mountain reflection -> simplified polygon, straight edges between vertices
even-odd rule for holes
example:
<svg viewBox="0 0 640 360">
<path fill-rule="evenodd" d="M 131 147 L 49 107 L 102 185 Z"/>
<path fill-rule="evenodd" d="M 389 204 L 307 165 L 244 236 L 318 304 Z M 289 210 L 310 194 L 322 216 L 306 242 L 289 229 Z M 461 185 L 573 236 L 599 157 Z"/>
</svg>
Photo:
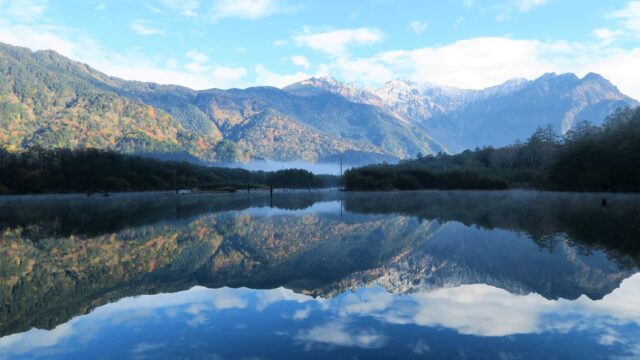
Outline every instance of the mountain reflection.
<svg viewBox="0 0 640 360">
<path fill-rule="evenodd" d="M 371 296 L 363 287 L 378 288 L 375 297 L 387 302 L 428 301 L 430 307 L 443 308 L 442 315 L 464 306 L 465 298 L 484 295 L 498 301 L 494 310 L 507 307 L 517 310 L 507 299 L 527 300 L 544 311 L 524 310 L 533 318 L 546 311 L 548 304 L 603 304 L 591 300 L 608 299 L 624 281 L 637 284 L 634 274 L 640 252 L 636 240 L 640 234 L 639 197 L 623 195 L 610 196 L 607 210 L 601 209 L 598 195 L 555 194 L 517 191 L 496 193 L 438 192 L 371 194 L 313 193 L 276 193 L 272 201 L 267 194 L 248 194 L 176 196 L 171 194 L 114 195 L 108 198 L 61 197 L 6 198 L 0 202 L 0 337 L 33 328 L 60 330 L 74 316 L 128 296 L 183 291 L 194 286 L 269 289 L 284 287 L 291 298 L 322 303 L 326 298 L 349 299 L 348 290 Z M 484 320 L 462 313 L 458 325 L 421 314 L 418 308 L 404 314 L 391 305 L 388 314 L 376 314 L 392 323 L 453 327 L 463 334 L 496 335 L 541 331 L 525 319 L 514 317 L 513 328 L 485 329 Z M 293 338 L 306 346 L 316 346 L 312 339 L 324 331 L 335 334 L 346 333 L 347 323 L 299 331 Z M 362 330 L 353 338 L 338 341 L 366 348 L 384 343 L 386 337 Z M 243 303 L 235 298 L 225 298 L 215 308 L 233 307 Z M 440 295 L 454 300 L 449 307 L 436 301 Z M 302 318 L 309 316 L 305 307 L 290 316 Z M 377 310 L 381 305 L 377 302 L 368 305 Z M 396 298 L 388 292 L 410 296 Z M 488 314 L 491 309 L 483 308 L 478 310 Z"/>
</svg>

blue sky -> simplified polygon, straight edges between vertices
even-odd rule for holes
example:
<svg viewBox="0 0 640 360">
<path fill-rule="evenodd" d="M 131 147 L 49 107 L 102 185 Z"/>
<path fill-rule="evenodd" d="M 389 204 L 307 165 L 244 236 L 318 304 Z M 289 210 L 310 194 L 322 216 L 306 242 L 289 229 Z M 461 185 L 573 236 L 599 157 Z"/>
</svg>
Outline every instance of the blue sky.
<svg viewBox="0 0 640 360">
<path fill-rule="evenodd" d="M 323 0 L 150 0 L 128 1 L 76 0 L 0 0 L 0 41 L 36 49 L 50 48 L 109 74 L 129 79 L 179 84 L 199 89 L 215 87 L 223 88 L 262 85 L 282 86 L 312 76 L 330 76 L 362 86 L 375 87 L 394 78 L 429 82 L 466 88 L 480 88 L 497 84 L 514 77 L 534 78 L 548 71 L 577 73 L 583 75 L 590 71 L 599 72 L 611 80 L 629 95 L 640 98 L 640 1 L 614 0 L 600 1 L 556 0 L 453 0 L 449 1 L 409 0 Z"/>
</svg>

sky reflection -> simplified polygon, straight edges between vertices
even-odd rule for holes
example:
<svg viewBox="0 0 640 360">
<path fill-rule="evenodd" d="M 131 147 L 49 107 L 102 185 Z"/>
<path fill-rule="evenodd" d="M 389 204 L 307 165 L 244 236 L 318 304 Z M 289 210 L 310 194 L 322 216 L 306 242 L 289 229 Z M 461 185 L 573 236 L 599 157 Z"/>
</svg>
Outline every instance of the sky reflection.
<svg viewBox="0 0 640 360">
<path fill-rule="evenodd" d="M 566 358 L 577 358 L 585 348 L 595 351 L 592 358 L 633 358 L 640 347 L 640 307 L 633 305 L 640 296 L 640 273 L 622 281 L 621 287 L 599 300 L 592 300 L 584 296 L 574 300 L 549 300 L 537 294 L 518 295 L 487 285 L 465 285 L 422 293 L 392 295 L 381 287 L 363 288 L 328 299 L 297 294 L 287 289 L 260 290 L 223 288 L 211 289 L 197 286 L 182 292 L 125 298 L 98 308 L 89 314 L 77 317 L 49 331 L 34 329 L 0 338 L 0 358 L 86 358 L 90 353 L 92 358 L 133 358 L 186 356 L 214 358 L 242 358 L 260 355 L 264 358 L 278 358 L 287 354 L 318 353 L 318 357 L 342 357 L 348 354 L 365 354 L 383 349 L 412 357 L 430 352 L 441 345 L 433 342 L 446 332 L 448 341 L 464 352 L 498 356 L 505 342 L 518 344 L 517 353 L 509 350 L 508 354 L 529 357 L 536 353 L 527 353 L 529 345 L 553 337 L 556 341 L 548 341 L 540 354 L 560 349 L 565 341 L 578 338 L 583 348 L 566 350 Z M 485 339 L 485 343 L 497 343 L 501 346 L 479 347 L 478 339 Z"/>
</svg>

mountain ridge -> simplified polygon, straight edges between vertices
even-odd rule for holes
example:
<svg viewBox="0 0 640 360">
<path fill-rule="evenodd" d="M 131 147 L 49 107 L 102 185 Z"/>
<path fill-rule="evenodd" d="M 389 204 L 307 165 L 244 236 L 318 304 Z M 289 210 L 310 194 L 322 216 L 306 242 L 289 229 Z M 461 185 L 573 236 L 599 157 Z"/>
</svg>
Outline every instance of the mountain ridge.
<svg viewBox="0 0 640 360">
<path fill-rule="evenodd" d="M 434 139 L 453 152 L 484 146 L 504 146 L 527 137 L 538 127 L 550 125 L 559 133 L 565 134 L 577 120 L 589 120 L 597 125 L 618 108 L 639 105 L 638 101 L 621 93 L 619 89 L 603 76 L 591 72 L 580 78 L 573 73 L 546 73 L 533 80 L 518 78 L 508 80 L 498 85 L 478 90 L 441 86 L 426 82 L 421 83 L 405 80 L 392 80 L 373 90 L 359 89 L 352 84 L 343 84 L 334 79 L 314 78 L 287 86 L 285 90 L 304 95 L 313 92 L 308 87 L 315 87 L 319 90 L 339 93 L 353 101 L 372 104 L 405 121 L 425 129 Z"/>
<path fill-rule="evenodd" d="M 103 73 L 86 64 L 69 59 L 51 50 L 34 51 L 0 43 L 0 145 L 15 151 L 31 146 L 76 148 L 91 147 L 138 153 L 184 152 L 208 161 L 246 161 L 252 159 L 323 161 L 345 155 L 348 163 L 368 163 L 385 159 L 395 160 L 440 152 L 455 152 L 478 146 L 501 146 L 526 137 L 538 126 L 552 124 L 558 132 L 565 132 L 578 120 L 590 118 L 597 124 L 619 107 L 639 105 L 636 101 L 624 95 L 610 82 L 598 74 L 590 73 L 580 79 L 574 74 L 545 74 L 535 80 L 513 79 L 478 91 L 403 80 L 393 80 L 373 90 L 346 83 L 327 77 L 312 78 L 281 88 L 259 86 L 242 89 L 217 89 L 195 90 L 183 86 L 124 80 Z"/>
<path fill-rule="evenodd" d="M 125 80 L 109 76 L 81 63 L 69 59 L 52 51 L 36 51 L 0 44 L 0 60 L 4 65 L 0 70 L 3 77 L 0 81 L 3 125 L 10 130 L 0 134 L 3 145 L 15 150 L 35 145 L 47 147 L 95 147 L 127 152 L 186 151 L 206 160 L 243 161 L 256 158 L 286 161 L 293 160 L 315 161 L 344 154 L 358 154 L 352 158 L 366 162 L 370 159 L 388 158 L 399 159 L 413 156 L 417 153 L 434 153 L 445 150 L 423 130 L 409 124 L 400 122 L 376 107 L 366 104 L 354 103 L 341 96 L 328 94 L 304 98 L 295 96 L 275 87 L 255 87 L 244 89 L 211 89 L 199 91 L 179 86 Z M 66 111 L 71 101 L 89 96 L 108 97 L 103 103 L 125 103 L 135 108 L 143 108 L 162 117 L 161 123 L 149 123 L 148 119 L 130 119 L 131 126 L 142 125 L 135 129 L 122 128 L 122 114 L 107 108 L 102 113 L 81 101 L 73 114 Z M 136 133 L 162 126 L 174 129 L 166 144 L 139 145 L 141 135 Z M 35 105 L 48 111 L 37 113 L 22 122 L 24 117 L 8 108 L 15 97 L 24 113 L 32 112 Z M 105 130 L 111 137 L 97 131 L 86 137 L 75 125 L 79 124 Z M 37 92 L 51 92 L 51 102 L 33 105 L 32 99 L 40 96 Z M 245 134 L 241 130 L 251 130 L 250 123 L 261 122 L 264 131 Z M 69 122 L 69 128 L 47 128 L 53 123 L 57 124 L 62 120 Z M 27 83 L 29 89 L 16 88 L 15 83 Z M 21 123 L 25 126 L 17 132 L 12 128 Z M 271 123 L 281 124 L 275 127 L 264 127 Z M 64 104 L 52 104 L 62 98 Z M 278 150 L 288 147 L 287 152 Z M 55 81 L 44 81 L 54 77 Z"/>
</svg>

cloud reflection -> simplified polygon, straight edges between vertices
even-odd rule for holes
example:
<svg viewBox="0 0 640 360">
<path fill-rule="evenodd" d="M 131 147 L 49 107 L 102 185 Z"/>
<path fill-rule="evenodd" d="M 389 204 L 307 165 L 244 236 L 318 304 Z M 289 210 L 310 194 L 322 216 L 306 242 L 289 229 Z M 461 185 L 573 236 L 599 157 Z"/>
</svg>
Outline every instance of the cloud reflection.
<svg viewBox="0 0 640 360">
<path fill-rule="evenodd" d="M 387 338 L 384 334 L 370 329 L 348 329 L 345 321 L 339 320 L 312 327 L 308 330 L 304 330 L 295 335 L 293 339 L 305 342 L 305 350 L 312 350 L 314 345 L 319 344 L 335 346 L 356 347 L 367 349 L 378 348 L 385 345 Z"/>
<path fill-rule="evenodd" d="M 525 334 L 584 332 L 592 335 L 594 342 L 606 346 L 623 345 L 631 349 L 640 345 L 640 307 L 636 305 L 640 295 L 640 273 L 622 282 L 620 287 L 601 300 L 592 300 L 585 296 L 572 300 L 548 300 L 537 294 L 517 295 L 492 286 L 479 284 L 445 288 L 428 292 L 394 296 L 380 287 L 359 290 L 328 299 L 314 298 L 282 288 L 270 290 L 233 289 L 229 288 L 211 289 L 196 287 L 179 293 L 150 295 L 128 298 L 98 308 L 90 314 L 77 317 L 51 330 L 33 330 L 0 338 L 0 358 L 31 354 L 44 349 L 55 350 L 80 341 L 88 343 L 97 338 L 109 327 L 137 327 L 152 326 L 151 320 L 159 318 L 163 322 L 181 322 L 192 327 L 214 324 L 219 327 L 240 323 L 247 324 L 247 332 L 258 324 L 256 319 L 277 317 L 281 323 L 271 331 L 280 331 L 306 350 L 340 347 L 373 349 L 385 346 L 390 340 L 389 326 L 414 325 L 428 327 L 444 327 L 466 335 L 497 337 Z M 414 354 L 425 354 L 432 350 L 428 343 L 415 340 L 407 345 Z M 158 343 L 139 341 L 131 354 L 155 350 L 147 345 Z"/>
<path fill-rule="evenodd" d="M 5 358 L 11 354 L 22 354 L 27 353 L 36 348 L 51 347 L 74 335 L 72 323 L 65 323 L 67 324 L 62 324 L 51 330 L 47 330 L 33 329 L 26 332 L 11 335 L 0 338 L 0 358 Z"/>
</svg>

